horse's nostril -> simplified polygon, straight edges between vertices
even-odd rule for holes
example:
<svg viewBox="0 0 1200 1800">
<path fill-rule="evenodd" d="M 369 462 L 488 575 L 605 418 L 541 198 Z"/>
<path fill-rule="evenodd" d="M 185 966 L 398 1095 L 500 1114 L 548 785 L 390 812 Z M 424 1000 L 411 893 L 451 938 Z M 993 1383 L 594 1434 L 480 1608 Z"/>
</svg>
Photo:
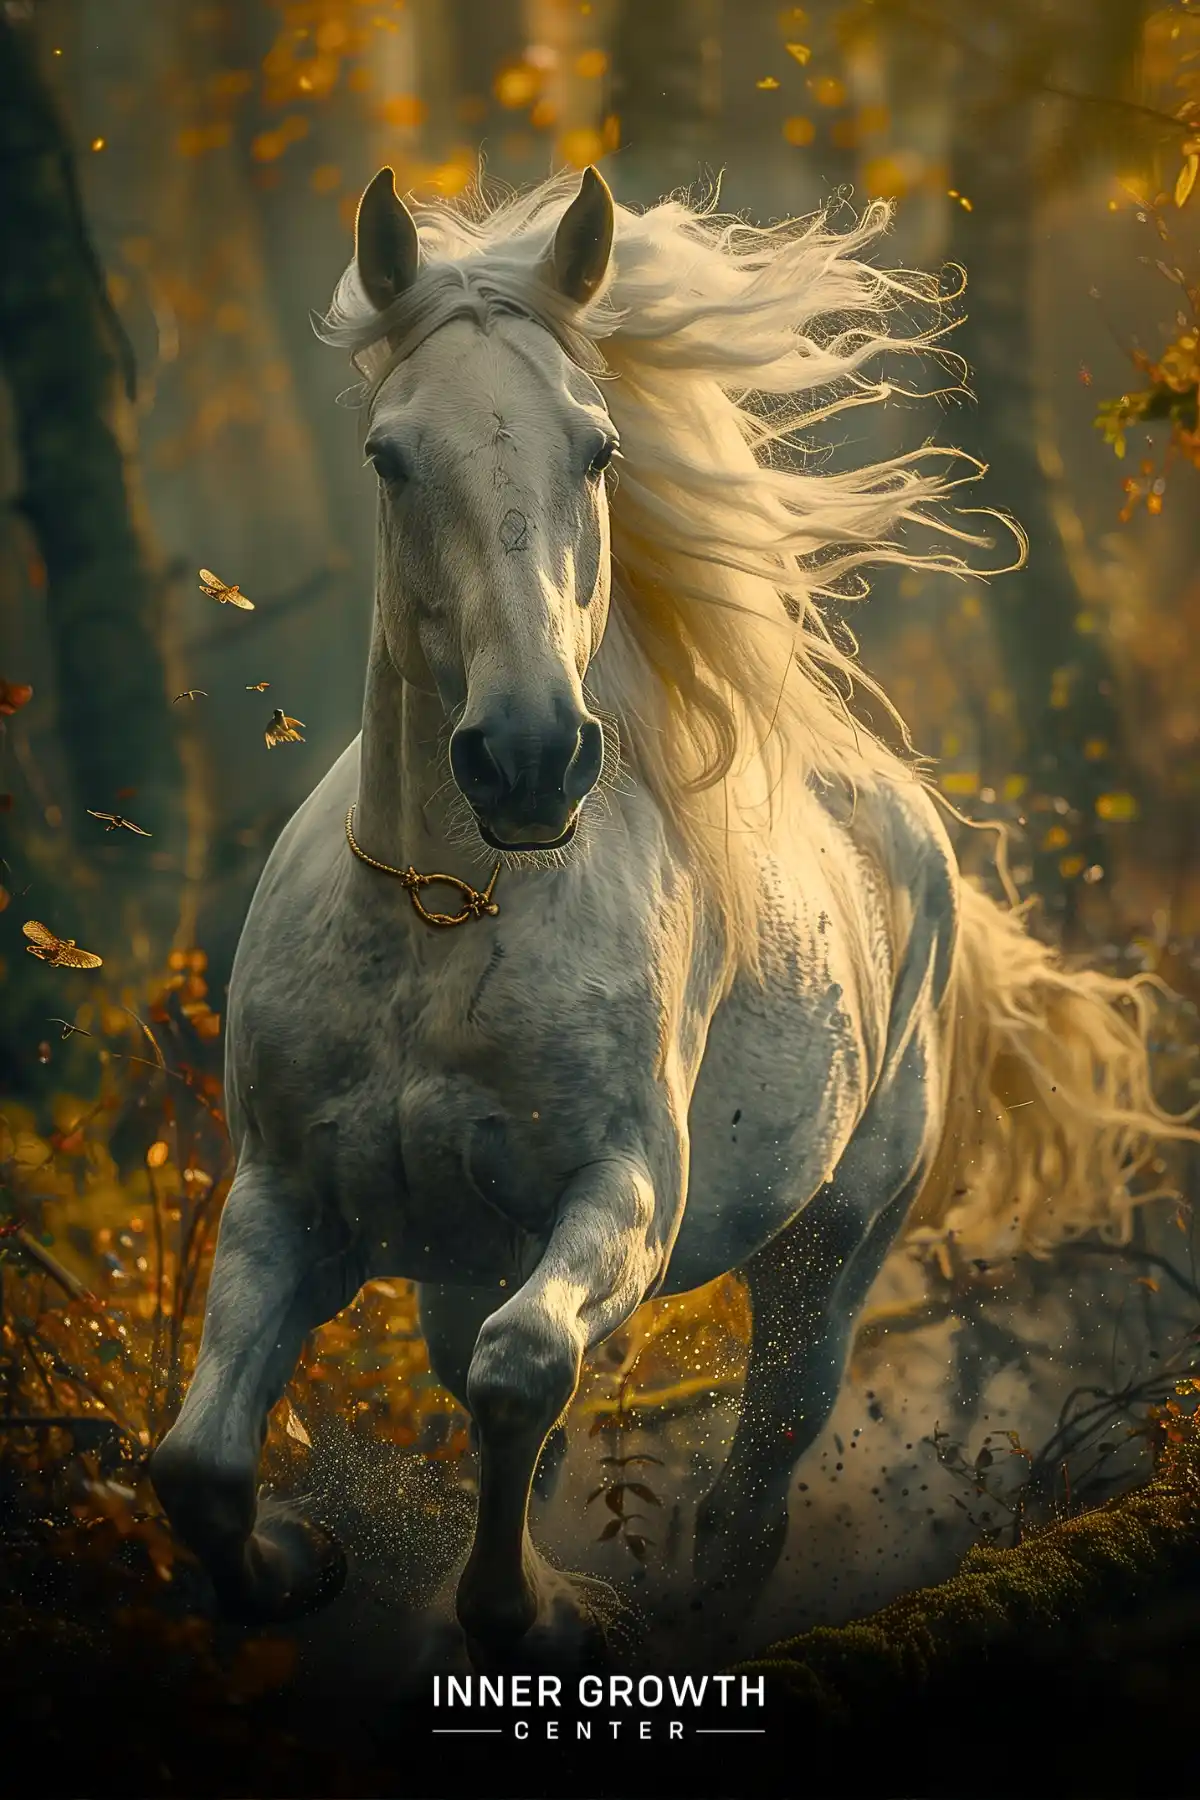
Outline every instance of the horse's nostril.
<svg viewBox="0 0 1200 1800">
<path fill-rule="evenodd" d="M 597 720 L 585 719 L 578 732 L 576 749 L 564 778 L 564 792 L 567 799 L 573 803 L 579 802 L 592 790 L 599 778 L 603 763 L 604 747 L 602 730 Z"/>
<path fill-rule="evenodd" d="M 450 742 L 450 759 L 452 772 L 457 785 L 468 800 L 480 807 L 497 803 L 505 794 L 509 785 L 491 751 L 485 732 L 481 728 L 465 727 L 454 732 Z"/>
</svg>

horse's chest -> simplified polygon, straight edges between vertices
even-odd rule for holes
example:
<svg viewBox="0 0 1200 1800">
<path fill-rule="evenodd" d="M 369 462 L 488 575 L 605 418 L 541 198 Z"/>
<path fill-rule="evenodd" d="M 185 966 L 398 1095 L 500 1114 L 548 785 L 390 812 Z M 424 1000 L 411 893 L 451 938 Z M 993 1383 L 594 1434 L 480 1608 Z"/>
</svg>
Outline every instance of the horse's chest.
<svg viewBox="0 0 1200 1800">
<path fill-rule="evenodd" d="M 320 999 L 323 1024 L 307 1057 L 307 1078 L 323 1097 L 315 1112 L 325 1124 L 324 1162 L 342 1212 L 392 1253 L 400 1240 L 401 1272 L 422 1278 L 467 1280 L 477 1263 L 491 1272 L 520 1257 L 521 1237 L 542 1232 L 571 1173 L 609 1148 L 614 1137 L 637 1126 L 629 1070 L 650 1067 L 655 1050 L 654 1003 L 645 974 L 593 968 L 578 945 L 533 943 L 496 931 L 463 943 L 447 943 L 434 963 L 420 958 L 342 979 Z M 299 1141 L 296 1148 L 316 1168 L 322 1159 Z"/>
</svg>

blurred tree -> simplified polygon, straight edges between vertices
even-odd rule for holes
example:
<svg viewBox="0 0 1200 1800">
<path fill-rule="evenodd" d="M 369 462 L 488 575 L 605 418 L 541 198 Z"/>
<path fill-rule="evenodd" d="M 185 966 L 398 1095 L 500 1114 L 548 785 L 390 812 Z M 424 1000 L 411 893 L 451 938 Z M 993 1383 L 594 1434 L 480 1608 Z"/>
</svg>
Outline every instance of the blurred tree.
<svg viewBox="0 0 1200 1800">
<path fill-rule="evenodd" d="M 1068 934 L 1074 925 L 1083 871 L 1107 864 L 1103 796 L 1125 791 L 1133 778 L 1122 748 L 1109 648 L 1099 623 L 1082 602 L 1057 523 L 1039 439 L 1035 365 L 1037 330 L 1034 277 L 1041 203 L 1067 179 L 1077 182 L 1100 154 L 1125 149 L 1152 122 L 1133 97 L 1148 0 L 1096 7 L 1087 0 L 1064 0 L 1050 9 L 1034 0 L 983 0 L 968 19 L 946 0 L 872 0 L 848 9 L 849 34 L 882 29 L 893 82 L 922 79 L 919 59 L 894 53 L 924 37 L 932 52 L 950 50 L 951 129 L 944 183 L 951 199 L 947 256 L 967 270 L 966 317 L 953 345 L 967 360 L 976 401 L 953 414 L 953 438 L 988 468 L 980 504 L 988 502 L 1015 515 L 1030 537 L 1027 567 L 992 584 L 987 610 L 1002 659 L 1006 692 L 988 694 L 995 742 L 1007 765 L 981 771 L 983 783 L 997 787 L 1014 771 L 1028 780 L 1034 887 Z"/>
<path fill-rule="evenodd" d="M 612 99 L 620 124 L 622 151 L 615 173 L 627 200 L 649 200 L 678 186 L 694 184 L 711 151 L 720 109 L 720 32 L 722 0 L 659 0 L 652 6 L 641 0 L 621 0 L 614 31 Z"/>
<path fill-rule="evenodd" d="M 45 571 L 46 609 L 58 690 L 58 728 L 76 807 L 112 805 L 119 789 L 136 787 L 139 810 L 161 853 L 180 848 L 183 771 L 175 740 L 158 627 L 164 582 L 146 534 L 132 464 L 133 358 L 83 218 L 71 139 L 41 73 L 32 30 L 0 11 L 0 358 L 10 396 L 22 481 L 18 506 L 33 532 Z"/>
</svg>

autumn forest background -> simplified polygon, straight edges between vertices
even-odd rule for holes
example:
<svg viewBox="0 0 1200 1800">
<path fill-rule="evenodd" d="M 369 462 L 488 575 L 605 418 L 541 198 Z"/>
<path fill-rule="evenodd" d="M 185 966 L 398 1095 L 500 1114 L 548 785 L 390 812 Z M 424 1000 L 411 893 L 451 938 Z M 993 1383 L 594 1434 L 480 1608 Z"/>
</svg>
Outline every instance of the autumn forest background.
<svg viewBox="0 0 1200 1800">
<path fill-rule="evenodd" d="M 846 223 L 878 194 L 897 202 L 886 261 L 945 272 L 969 394 L 932 366 L 924 389 L 814 433 L 831 469 L 933 439 L 969 450 L 984 471 L 965 503 L 1012 514 L 1029 538 L 1025 567 L 968 582 L 879 571 L 869 599 L 839 608 L 959 810 L 1011 826 L 1013 874 L 1040 933 L 1108 968 L 1157 972 L 1177 992 L 1158 1043 L 1164 1099 L 1178 1109 L 1200 1097 L 1194 1042 L 1200 968 L 1200 5 L 1191 0 L 812 0 L 805 8 L 736 0 L 2 0 L 0 50 L 0 1529 L 8 1536 L 0 1608 L 39 1696 L 38 1658 L 89 1656 L 97 1630 L 129 1656 L 183 1655 L 215 1711 L 275 1694 L 305 1662 L 325 1677 L 347 1637 L 222 1637 L 202 1587 L 148 1501 L 140 1465 L 177 1407 L 194 1356 L 208 1257 L 231 1171 L 220 1085 L 226 983 L 243 915 L 274 837 L 358 728 L 371 608 L 375 485 L 363 462 L 349 366 L 311 331 L 348 257 L 358 194 L 385 162 L 403 193 L 452 201 L 478 179 L 515 186 L 594 161 L 625 205 L 721 180 L 721 207 L 765 222 L 825 206 Z M 1196 1159 L 1180 1152 L 1123 1244 L 1086 1243 L 996 1269 L 963 1266 L 946 1242 L 914 1240 L 899 1253 L 860 1333 L 853 1380 L 822 1456 L 810 1573 L 760 1623 L 761 1638 L 886 1601 L 916 1579 L 940 1579 L 971 1542 L 1019 1542 L 1025 1520 L 1060 1521 L 1140 1478 L 1194 1405 Z M 267 1468 L 279 1481 L 350 1483 L 376 1611 L 353 1632 L 383 1655 L 392 1557 L 424 1603 L 457 1555 L 472 1493 L 464 1418 L 430 1378 L 405 1284 L 376 1284 L 315 1340 L 272 1425 Z M 597 1572 L 670 1590 L 689 1503 L 671 1497 L 705 1473 L 697 1407 L 720 1434 L 737 1389 L 745 1304 L 735 1283 L 650 1310 L 588 1370 L 559 1550 L 594 1546 Z M 632 1449 L 658 1458 L 641 1525 L 598 1457 Z M 99 971 L 59 968 L 26 954 L 28 919 L 103 956 Z M 875 1426 L 893 1442 L 882 1487 L 851 1483 L 850 1450 Z M 202 566 L 253 599 L 244 612 L 200 592 Z M 265 746 L 274 707 L 304 722 L 303 742 Z M 988 835 L 959 830 L 963 860 L 988 880 Z M 397 1483 L 415 1538 L 397 1551 Z M 993 568 L 1012 562 L 1011 539 L 997 528 Z M 844 1507 L 870 1542 L 849 1554 Z"/>
</svg>

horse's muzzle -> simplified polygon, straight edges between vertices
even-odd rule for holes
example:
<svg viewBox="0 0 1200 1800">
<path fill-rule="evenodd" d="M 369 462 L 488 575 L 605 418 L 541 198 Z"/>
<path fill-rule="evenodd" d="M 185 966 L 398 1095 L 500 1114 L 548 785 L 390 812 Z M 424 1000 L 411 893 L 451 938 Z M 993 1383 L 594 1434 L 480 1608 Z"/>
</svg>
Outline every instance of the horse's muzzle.
<svg viewBox="0 0 1200 1800">
<path fill-rule="evenodd" d="M 491 847 L 511 851 L 532 851 L 564 847 L 575 834 L 582 802 L 595 786 L 603 766 L 603 739 L 600 724 L 586 715 L 563 718 L 561 709 L 552 724 L 534 733 L 516 723 L 500 720 L 460 726 L 450 740 L 450 763 L 455 782 L 472 808 L 482 836 Z"/>
</svg>

